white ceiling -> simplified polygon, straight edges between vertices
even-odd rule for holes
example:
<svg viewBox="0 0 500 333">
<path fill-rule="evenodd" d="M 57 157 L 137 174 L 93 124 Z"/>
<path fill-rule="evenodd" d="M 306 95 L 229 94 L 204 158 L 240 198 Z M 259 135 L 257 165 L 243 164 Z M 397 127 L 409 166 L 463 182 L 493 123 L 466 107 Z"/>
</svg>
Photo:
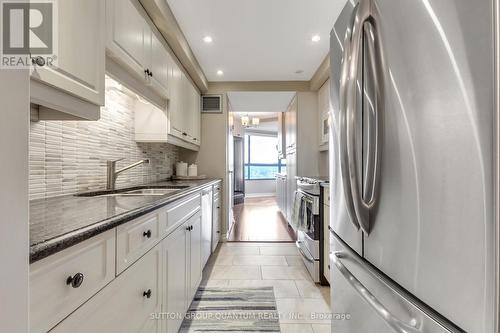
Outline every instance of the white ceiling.
<svg viewBox="0 0 500 333">
<path fill-rule="evenodd" d="M 285 80 L 310 80 L 320 63 L 329 52 L 329 32 L 347 0 L 166 0 L 170 7 L 202 68 L 209 81 L 262 81 Z M 208 35 L 214 39 L 210 45 L 203 42 L 203 37 Z M 317 34 L 322 38 L 318 43 L 312 43 L 311 37 Z M 216 74 L 217 70 L 222 70 L 225 74 L 220 77 Z M 294 72 L 302 70 L 299 74 Z"/>
<path fill-rule="evenodd" d="M 295 92 L 229 92 L 228 97 L 232 112 L 285 112 L 288 106 L 295 94 Z"/>
</svg>

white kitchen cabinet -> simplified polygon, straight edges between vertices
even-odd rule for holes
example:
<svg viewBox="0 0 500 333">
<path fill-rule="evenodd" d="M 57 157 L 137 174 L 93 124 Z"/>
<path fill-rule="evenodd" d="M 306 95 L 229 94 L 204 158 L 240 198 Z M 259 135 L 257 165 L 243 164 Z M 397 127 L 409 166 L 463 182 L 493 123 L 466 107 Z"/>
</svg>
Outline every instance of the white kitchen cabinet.
<svg viewBox="0 0 500 333">
<path fill-rule="evenodd" d="M 190 219 L 189 223 L 191 227 L 190 236 L 190 244 L 189 248 L 190 252 L 190 268 L 189 275 L 190 275 L 189 282 L 190 280 L 188 296 L 189 300 L 193 299 L 200 283 L 202 279 L 202 271 L 204 267 L 202 260 L 202 225 L 201 212 L 196 214 Z"/>
<path fill-rule="evenodd" d="M 330 94 L 330 80 L 327 80 L 319 90 L 318 93 L 318 106 L 319 128 L 319 140 L 320 150 L 328 150 L 329 132 Z"/>
<path fill-rule="evenodd" d="M 162 277 L 163 293 L 162 297 L 163 303 L 161 312 L 181 315 L 167 320 L 163 320 L 162 332 L 171 333 L 176 333 L 182 322 L 182 316 L 187 310 L 201 281 L 202 275 L 202 225 L 201 212 L 199 211 L 193 215 L 183 224 L 165 239 L 161 242 L 163 269 Z"/>
<path fill-rule="evenodd" d="M 286 113 L 280 112 L 278 114 L 278 130 L 277 134 L 278 138 L 278 142 L 277 146 L 278 152 L 278 159 L 282 159 L 286 158 L 286 126 L 285 117 Z"/>
<path fill-rule="evenodd" d="M 202 191 L 201 201 L 202 203 L 201 207 L 202 215 L 202 265 L 205 266 L 212 252 L 212 244 L 213 212 L 213 192 L 211 187 Z"/>
<path fill-rule="evenodd" d="M 294 152 L 296 148 L 297 134 L 297 112 L 298 114 L 297 105 L 297 96 L 295 96 L 289 106 L 285 114 L 285 143 L 286 141 L 285 152 L 287 156 L 289 152 Z"/>
<path fill-rule="evenodd" d="M 318 139 L 316 135 L 318 131 L 317 111 L 318 109 L 318 98 L 316 93 L 310 92 L 298 92 L 285 113 L 286 141 L 286 171 L 287 175 L 286 206 L 286 217 L 289 223 L 293 224 L 291 220 L 293 204 L 296 187 L 296 176 L 302 176 L 319 175 L 319 158 Z"/>
<path fill-rule="evenodd" d="M 216 250 L 217 246 L 220 241 L 222 230 L 221 232 L 222 225 L 221 220 L 222 222 L 222 183 L 220 182 L 213 186 L 213 197 L 212 232 L 212 254 Z"/>
<path fill-rule="evenodd" d="M 287 176 L 283 174 L 278 174 L 276 177 L 276 185 L 277 201 L 279 210 L 282 215 L 286 218 L 287 214 L 286 206 L 287 202 Z"/>
<path fill-rule="evenodd" d="M 178 68 L 174 68 L 172 75 L 173 77 L 172 88 L 169 105 L 169 110 L 171 135 L 180 139 L 199 146 L 200 144 L 200 95 L 196 87 L 191 82 L 187 76 Z"/>
<path fill-rule="evenodd" d="M 190 241 L 189 238 L 189 229 L 187 223 L 177 229 L 165 239 L 161 242 L 162 260 L 163 265 L 162 274 L 162 313 L 184 314 L 189 305 L 188 298 L 188 282 L 189 276 L 188 272 L 189 262 L 189 255 L 188 250 Z M 167 333 L 177 333 L 183 320 L 179 317 L 174 317 L 167 320 L 162 320 L 162 332 Z"/>
<path fill-rule="evenodd" d="M 173 62 L 160 34 L 156 30 L 145 16 L 142 10 L 138 9 L 130 0 L 106 0 L 107 18 L 107 41 L 106 45 L 108 55 L 129 71 L 146 86 L 149 86 L 162 98 L 166 100 L 169 94 L 169 76 L 170 66 Z M 139 91 L 143 90 L 143 87 L 134 87 Z"/>
<path fill-rule="evenodd" d="M 58 43 L 57 54 L 57 63 L 52 66 L 33 66 L 31 72 L 30 98 L 32 103 L 40 105 L 39 112 L 39 119 L 69 119 L 98 120 L 100 116 L 100 106 L 104 105 L 105 46 L 105 10 L 104 3 L 100 0 L 66 0 L 58 2 L 58 29 L 56 38 Z"/>
<path fill-rule="evenodd" d="M 49 257 L 30 265 L 30 332 L 35 333 L 46 332 L 110 282 L 115 277 L 115 235 L 114 230 L 110 230 Z"/>
<path fill-rule="evenodd" d="M 151 59 L 149 67 L 151 72 L 151 79 L 153 87 L 162 95 L 169 96 L 168 86 L 168 82 L 170 69 L 170 65 L 172 62 L 170 58 L 170 54 L 160 40 L 161 37 L 159 37 L 151 30 Z"/>
<path fill-rule="evenodd" d="M 160 320 L 152 320 L 151 315 L 161 310 L 160 278 L 161 274 L 160 247 L 155 247 L 120 275 L 94 297 L 54 328 L 51 332 L 56 333 L 80 333 L 96 332 L 117 333 L 160 332 Z"/>
<path fill-rule="evenodd" d="M 109 54 L 124 66 L 140 77 L 146 79 L 148 77 L 145 71 L 150 63 L 151 43 L 151 30 L 147 23 L 141 14 L 130 0 L 106 0 L 107 41 L 106 46 Z"/>
<path fill-rule="evenodd" d="M 119 274 L 123 271 L 150 249 L 159 241 L 160 229 L 160 210 L 158 210 L 153 213 L 137 219 L 128 223 L 118 226 L 116 230 L 116 262 L 117 274 Z"/>
</svg>

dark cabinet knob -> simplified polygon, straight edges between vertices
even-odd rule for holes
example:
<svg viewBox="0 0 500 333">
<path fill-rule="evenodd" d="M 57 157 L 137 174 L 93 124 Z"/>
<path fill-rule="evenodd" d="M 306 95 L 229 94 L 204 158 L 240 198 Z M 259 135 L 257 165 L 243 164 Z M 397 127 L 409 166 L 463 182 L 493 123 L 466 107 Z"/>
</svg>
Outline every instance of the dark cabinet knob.
<svg viewBox="0 0 500 333">
<path fill-rule="evenodd" d="M 183 136 L 187 136 L 187 133 L 185 132 L 182 133 Z"/>
<path fill-rule="evenodd" d="M 186 230 L 189 231 L 191 230 L 189 225 L 187 228 L 186 226 Z"/>
<path fill-rule="evenodd" d="M 67 286 L 68 285 L 70 285 L 74 288 L 76 288 L 80 287 L 83 282 L 84 278 L 84 275 L 81 273 L 77 273 L 73 276 L 69 276 L 66 281 Z"/>
<path fill-rule="evenodd" d="M 149 299 L 150 297 L 151 299 L 152 293 L 151 289 L 147 289 L 149 290 L 143 292 L 143 297 L 145 297 Z"/>
<path fill-rule="evenodd" d="M 150 78 L 151 77 L 153 77 L 153 73 L 151 70 L 149 73 Z"/>
<path fill-rule="evenodd" d="M 152 236 L 151 230 L 146 230 L 148 231 L 143 232 L 143 236 L 149 238 L 151 238 L 151 234 Z"/>
<path fill-rule="evenodd" d="M 35 65 L 42 67 L 46 64 L 46 62 L 44 58 L 40 56 L 36 56 L 38 57 L 32 58 L 32 64 Z"/>
<path fill-rule="evenodd" d="M 215 207 L 218 209 L 220 209 L 220 206 Z"/>
</svg>

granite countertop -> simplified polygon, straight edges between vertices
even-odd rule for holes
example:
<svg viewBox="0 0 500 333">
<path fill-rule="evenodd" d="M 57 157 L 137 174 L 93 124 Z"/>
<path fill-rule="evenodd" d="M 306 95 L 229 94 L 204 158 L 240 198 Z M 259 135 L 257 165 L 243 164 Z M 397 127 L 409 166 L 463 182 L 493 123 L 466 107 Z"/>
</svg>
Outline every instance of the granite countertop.
<svg viewBox="0 0 500 333">
<path fill-rule="evenodd" d="M 184 188 L 161 196 L 113 196 L 85 197 L 70 195 L 30 201 L 30 264 L 119 225 L 125 223 L 150 212 L 182 197 L 197 191 L 206 186 L 219 182 L 219 179 L 203 179 L 205 180 L 181 181 L 164 181 L 147 184 L 149 186 L 188 186 Z"/>
</svg>

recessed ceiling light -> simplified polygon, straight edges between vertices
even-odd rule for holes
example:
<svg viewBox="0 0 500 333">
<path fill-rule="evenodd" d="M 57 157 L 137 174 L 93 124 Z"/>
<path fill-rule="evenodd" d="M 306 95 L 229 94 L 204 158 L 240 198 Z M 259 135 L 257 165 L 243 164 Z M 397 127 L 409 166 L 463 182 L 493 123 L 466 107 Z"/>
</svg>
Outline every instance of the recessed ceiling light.
<svg viewBox="0 0 500 333">
<path fill-rule="evenodd" d="M 218 70 L 217 73 L 218 76 L 221 76 L 225 73 L 221 70 Z"/>
<path fill-rule="evenodd" d="M 311 39 L 313 43 L 314 42 L 319 42 L 321 38 L 319 35 L 313 35 Z"/>
<path fill-rule="evenodd" d="M 212 43 L 213 40 L 211 36 L 205 36 L 203 39 L 204 42 L 208 44 L 208 43 Z"/>
</svg>

